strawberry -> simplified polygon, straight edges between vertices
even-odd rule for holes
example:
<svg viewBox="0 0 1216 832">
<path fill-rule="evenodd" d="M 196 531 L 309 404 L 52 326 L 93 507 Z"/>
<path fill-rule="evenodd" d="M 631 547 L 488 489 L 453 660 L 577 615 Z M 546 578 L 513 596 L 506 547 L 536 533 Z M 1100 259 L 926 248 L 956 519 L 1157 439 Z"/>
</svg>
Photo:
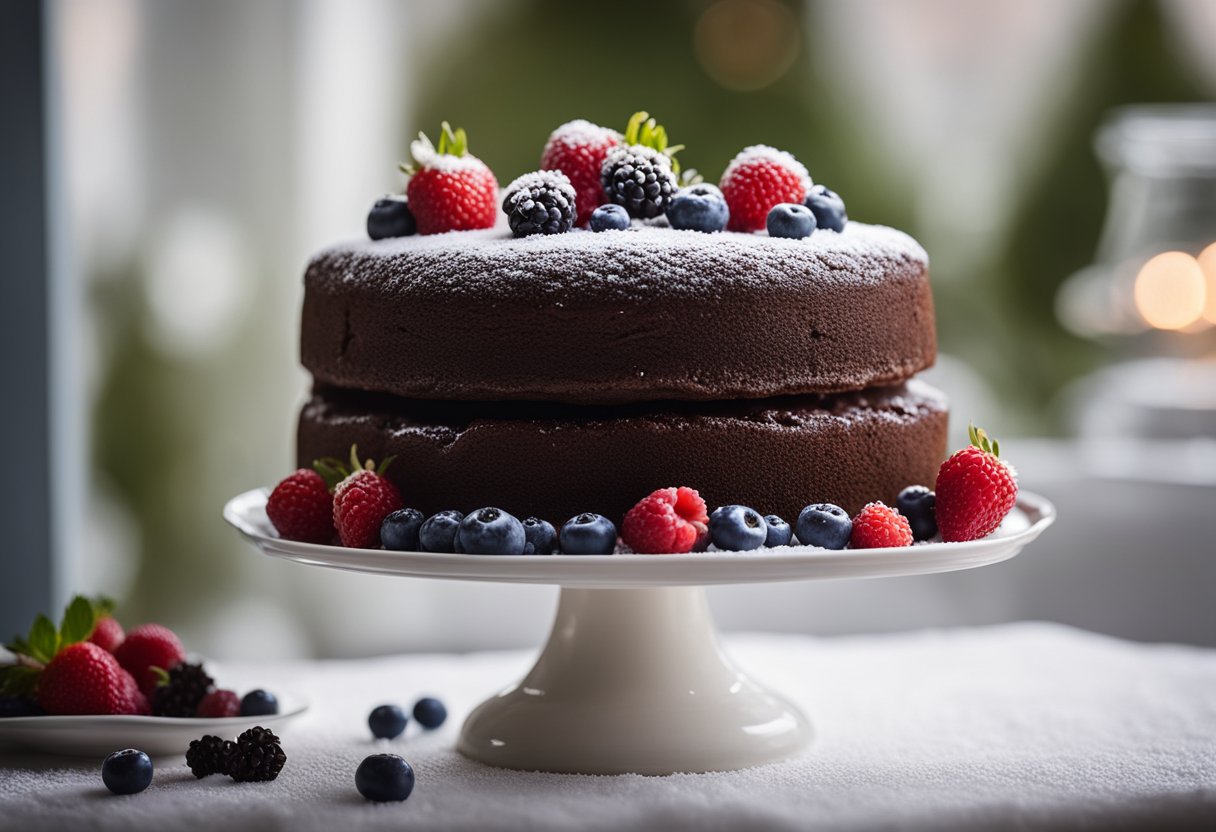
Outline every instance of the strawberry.
<svg viewBox="0 0 1216 832">
<path fill-rule="evenodd" d="M 723 174 L 719 184 L 729 209 L 728 231 L 753 232 L 764 229 L 769 211 L 775 206 L 782 203 L 803 204 L 812 183 L 807 169 L 790 154 L 764 145 L 755 145 L 743 149 L 730 163 Z"/>
<path fill-rule="evenodd" d="M 557 170 L 565 174 L 575 188 L 576 194 L 575 206 L 577 210 L 575 224 L 580 227 L 586 224 L 594 210 L 605 201 L 601 178 L 601 170 L 608 151 L 621 143 L 621 136 L 616 131 L 596 125 L 581 118 L 561 125 L 550 134 L 543 151 L 540 164 L 541 170 Z"/>
<path fill-rule="evenodd" d="M 955 542 L 979 539 L 993 532 L 1015 504 L 1018 490 L 1015 473 L 1011 466 L 999 458 L 999 442 L 989 438 L 983 430 L 971 425 L 969 429 L 970 446 L 957 452 L 944 462 L 939 470 L 936 483 L 936 519 L 943 541 Z"/>
<path fill-rule="evenodd" d="M 121 625 L 111 616 L 105 616 L 97 621 L 88 640 L 109 652 L 113 653 L 126 637 Z"/>
<path fill-rule="evenodd" d="M 401 165 L 401 170 L 410 177 L 406 190 L 409 206 L 416 220 L 419 234 L 434 234 L 457 230 L 492 228 L 497 220 L 498 184 L 493 172 L 478 158 L 468 153 L 467 137 L 463 129 L 452 130 L 447 122 L 443 122 L 439 146 L 435 148 L 425 134 L 419 133 L 419 139 L 411 143 L 411 150 L 416 166 Z"/>
<path fill-rule="evenodd" d="M 234 691 L 223 689 L 208 692 L 200 703 L 197 710 L 197 716 L 201 718 L 215 718 L 234 717 L 240 715 L 240 698 Z"/>
<path fill-rule="evenodd" d="M 325 480 L 316 470 L 301 468 L 278 483 L 267 500 L 266 513 L 271 522 L 282 537 L 289 540 L 316 543 L 329 543 L 336 536 L 333 520 L 333 497 Z"/>
<path fill-rule="evenodd" d="M 337 471 L 345 475 L 334 489 L 333 519 L 343 546 L 355 548 L 377 548 L 381 545 L 380 526 L 389 514 L 403 507 L 404 503 L 396 486 L 383 475 L 392 460 L 392 456 L 376 467 L 372 459 L 360 464 L 355 446 L 351 447 L 351 469 L 346 469 L 341 462 L 332 459 L 320 460 L 316 463 L 322 473 Z"/>
<path fill-rule="evenodd" d="M 853 520 L 849 543 L 850 547 L 856 549 L 899 547 L 910 546 L 914 540 L 909 521 L 896 510 L 880 502 L 872 502 L 863 507 Z"/>
<path fill-rule="evenodd" d="M 186 659 L 185 650 L 179 638 L 169 629 L 159 624 L 145 624 L 133 629 L 115 652 L 115 657 L 121 666 L 132 675 L 145 695 L 150 695 L 160 679 L 154 668 L 169 670 Z"/>
<path fill-rule="evenodd" d="M 132 676 L 120 666 L 114 656 L 92 642 L 82 642 L 65 647 L 44 668 L 37 682 L 37 702 L 48 714 L 59 715 L 104 714 L 148 714 L 148 703 Z"/>
<path fill-rule="evenodd" d="M 686 487 L 657 489 L 636 504 L 624 517 L 621 532 L 622 541 L 635 552 L 648 554 L 687 553 L 708 543 L 708 516 L 705 503 L 696 490 Z"/>
</svg>

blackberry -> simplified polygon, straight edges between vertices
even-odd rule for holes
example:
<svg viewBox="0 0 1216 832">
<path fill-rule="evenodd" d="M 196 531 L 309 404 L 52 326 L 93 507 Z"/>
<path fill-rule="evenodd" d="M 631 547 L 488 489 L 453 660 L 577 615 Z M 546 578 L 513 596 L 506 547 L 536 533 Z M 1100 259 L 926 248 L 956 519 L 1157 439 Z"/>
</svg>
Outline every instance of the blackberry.
<svg viewBox="0 0 1216 832">
<path fill-rule="evenodd" d="M 653 219 L 665 213 L 671 200 L 678 191 L 678 181 L 672 170 L 668 157 L 656 150 L 636 145 L 613 149 L 606 158 L 600 175 L 606 198 L 610 203 L 622 206 L 632 218 Z"/>
<path fill-rule="evenodd" d="M 521 176 L 507 186 L 503 209 L 508 215 L 509 226 L 515 236 L 520 237 L 536 234 L 549 234 L 564 233 L 572 228 L 576 214 L 575 202 L 576 192 L 568 178 L 559 171 L 539 171 Z"/>
<path fill-rule="evenodd" d="M 213 687 L 214 681 L 205 671 L 202 664 L 191 664 L 182 662 L 168 672 L 166 681 L 154 690 L 151 699 L 152 715 L 159 716 L 188 718 L 196 716 L 198 707 L 202 700 Z"/>
<path fill-rule="evenodd" d="M 260 726 L 255 726 L 240 735 L 227 757 L 228 774 L 237 782 L 270 781 L 276 779 L 286 762 L 286 756 L 280 744 L 279 738 L 270 730 Z"/>
<path fill-rule="evenodd" d="M 212 774 L 228 774 L 229 758 L 236 747 L 234 743 L 213 735 L 206 735 L 199 739 L 191 741 L 185 756 L 186 762 L 195 777 L 200 779 Z"/>
</svg>

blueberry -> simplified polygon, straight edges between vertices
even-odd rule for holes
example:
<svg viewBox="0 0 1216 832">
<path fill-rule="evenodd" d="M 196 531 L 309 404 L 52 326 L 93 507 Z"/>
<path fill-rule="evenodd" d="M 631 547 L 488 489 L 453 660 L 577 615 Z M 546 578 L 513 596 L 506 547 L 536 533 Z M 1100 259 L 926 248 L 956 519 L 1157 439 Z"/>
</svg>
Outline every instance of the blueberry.
<svg viewBox="0 0 1216 832">
<path fill-rule="evenodd" d="M 462 553 L 470 554 L 515 555 L 523 554 L 526 542 L 526 536 L 523 524 L 512 515 L 500 509 L 492 507 L 485 507 L 472 512 L 461 520 L 456 540 Z"/>
<path fill-rule="evenodd" d="M 275 695 L 262 689 L 256 689 L 246 694 L 241 700 L 240 709 L 240 716 L 256 716 L 273 715 L 279 713 L 279 704 Z"/>
<path fill-rule="evenodd" d="M 113 752 L 103 761 L 101 773 L 104 784 L 113 794 L 126 795 L 141 792 L 149 786 L 153 777 L 153 765 L 148 755 L 142 751 L 129 748 L 124 750 Z"/>
<path fill-rule="evenodd" d="M 810 190 L 804 202 L 815 216 L 817 227 L 832 230 L 838 232 L 842 231 L 847 221 L 847 216 L 844 202 L 836 193 L 822 185 L 815 185 Z"/>
<path fill-rule="evenodd" d="M 914 485 L 903 489 L 897 497 L 896 509 L 907 518 L 912 531 L 914 540 L 926 540 L 935 536 L 938 532 L 935 511 L 935 493 L 922 485 Z"/>
<path fill-rule="evenodd" d="M 808 505 L 800 512 L 796 525 L 796 537 L 801 544 L 830 549 L 844 549 L 849 541 L 852 529 L 852 522 L 848 514 L 841 507 L 828 503 Z"/>
<path fill-rule="evenodd" d="M 793 534 L 790 524 L 776 514 L 771 514 L 764 517 L 767 528 L 767 534 L 764 546 L 769 547 L 784 546 L 790 544 Z"/>
<path fill-rule="evenodd" d="M 816 230 L 816 222 L 815 215 L 805 205 L 793 203 L 781 203 L 772 208 L 767 217 L 766 224 L 769 236 L 778 238 L 801 239 L 809 236 Z"/>
<path fill-rule="evenodd" d="M 419 530 L 425 520 L 425 515 L 416 509 L 410 508 L 403 508 L 390 513 L 381 524 L 380 535 L 381 541 L 385 549 L 400 551 L 417 551 L 419 544 Z"/>
<path fill-rule="evenodd" d="M 458 528 L 464 516 L 461 512 L 454 510 L 446 510 L 437 513 L 426 520 L 419 529 L 419 549 L 424 552 L 443 552 L 452 553 L 457 551 L 455 544 Z"/>
<path fill-rule="evenodd" d="M 396 705 L 388 704 L 378 706 L 371 711 L 368 717 L 368 725 L 374 737 L 382 739 L 391 739 L 399 736 L 404 732 L 408 719 L 402 708 Z"/>
<path fill-rule="evenodd" d="M 414 719 L 423 727 L 429 729 L 435 729 L 441 726 L 447 718 L 447 711 L 442 702 L 434 698 L 426 697 L 418 700 L 415 704 L 413 710 Z"/>
<path fill-rule="evenodd" d="M 719 549 L 729 551 L 743 551 L 756 549 L 764 545 L 767 537 L 767 524 L 761 515 L 753 509 L 739 505 L 730 505 L 716 508 L 710 516 L 708 527 L 712 542 Z"/>
<path fill-rule="evenodd" d="M 630 226 L 630 216 L 624 207 L 616 204 L 607 204 L 598 207 L 592 214 L 589 221 L 589 227 L 594 232 L 600 232 L 610 230 L 627 230 Z"/>
<path fill-rule="evenodd" d="M 396 754 L 375 754 L 364 759 L 357 768 L 355 775 L 356 788 L 362 796 L 369 800 L 378 802 L 403 801 L 409 797 L 415 785 L 415 774 L 410 764 Z"/>
<path fill-rule="evenodd" d="M 34 700 L 23 696 L 0 696 L 0 718 L 38 716 L 44 713 Z"/>
<path fill-rule="evenodd" d="M 571 555 L 589 555 L 612 554 L 616 546 L 617 531 L 615 525 L 604 516 L 592 513 L 583 513 L 568 520 L 561 529 L 559 537 L 561 552 Z"/>
<path fill-rule="evenodd" d="M 729 208 L 720 190 L 713 185 L 701 184 L 681 190 L 672 200 L 667 209 L 667 218 L 672 228 L 710 233 L 722 231 L 726 226 L 729 219 Z"/>
<path fill-rule="evenodd" d="M 524 530 L 526 537 L 525 554 L 534 554 L 545 555 L 552 554 L 557 544 L 557 532 L 553 525 L 546 521 L 533 517 L 529 517 L 523 521 Z"/>
<path fill-rule="evenodd" d="M 389 195 L 376 202 L 370 211 L 367 220 L 367 233 L 372 240 L 413 235 L 416 231 L 416 222 L 405 197 L 401 195 Z"/>
</svg>

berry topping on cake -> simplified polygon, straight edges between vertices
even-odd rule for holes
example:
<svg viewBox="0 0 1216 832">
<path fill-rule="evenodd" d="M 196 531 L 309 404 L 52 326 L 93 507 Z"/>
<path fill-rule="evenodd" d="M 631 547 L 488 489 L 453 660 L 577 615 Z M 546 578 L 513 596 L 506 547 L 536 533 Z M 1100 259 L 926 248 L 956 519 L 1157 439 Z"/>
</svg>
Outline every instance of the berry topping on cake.
<svg viewBox="0 0 1216 832">
<path fill-rule="evenodd" d="M 667 218 L 672 228 L 679 230 L 691 230 L 709 233 L 722 231 L 726 228 L 729 218 L 729 209 L 720 189 L 710 184 L 703 183 L 681 189 L 672 200 L 667 212 Z"/>
<path fill-rule="evenodd" d="M 522 175 L 508 185 L 502 207 L 508 218 L 509 225 L 516 238 L 535 234 L 551 234 L 564 233 L 572 228 L 575 218 L 576 192 L 569 179 L 562 172 L 544 170 Z"/>
<path fill-rule="evenodd" d="M 970 446 L 957 452 L 943 463 L 937 474 L 935 516 L 943 541 L 956 542 L 980 539 L 994 531 L 1015 504 L 1018 490 L 1015 472 L 1007 463 L 999 458 L 999 442 L 989 438 L 983 430 L 971 425 L 969 429 Z"/>
<path fill-rule="evenodd" d="M 559 543 L 562 553 L 570 555 L 608 555 L 614 553 L 617 537 L 617 530 L 614 524 L 604 516 L 593 513 L 582 513 L 568 520 L 562 527 L 559 534 Z"/>
<path fill-rule="evenodd" d="M 239 716 L 241 712 L 241 699 L 234 691 L 223 689 L 209 692 L 199 704 L 197 710 L 197 716 L 201 718 L 222 718 Z"/>
<path fill-rule="evenodd" d="M 335 537 L 333 498 L 326 480 L 316 470 L 301 468 L 281 481 L 270 494 L 266 506 L 266 513 L 279 535 L 285 539 L 313 543 L 328 543 Z"/>
<path fill-rule="evenodd" d="M 620 205 L 634 218 L 650 219 L 664 214 L 679 186 L 677 178 L 679 167 L 674 157 L 682 145 L 669 146 L 666 131 L 644 112 L 638 112 L 631 118 L 624 137 L 624 145 L 612 148 L 606 155 L 601 170 L 601 180 L 605 201 Z"/>
<path fill-rule="evenodd" d="M 727 551 L 748 551 L 763 547 L 768 535 L 767 525 L 761 515 L 753 509 L 739 505 L 729 505 L 717 508 L 709 517 L 708 528 L 712 543 L 719 549 Z"/>
<path fill-rule="evenodd" d="M 562 125 L 551 133 L 543 151 L 540 164 L 542 170 L 560 171 L 566 175 L 574 189 L 576 196 L 574 202 L 577 208 L 576 224 L 581 227 L 586 224 L 595 210 L 604 200 L 601 172 L 607 152 L 621 143 L 621 136 L 616 131 L 593 124 L 585 120 L 578 119 Z"/>
<path fill-rule="evenodd" d="M 934 492 L 922 485 L 912 485 L 902 490 L 896 499 L 896 509 L 908 519 L 915 541 L 927 540 L 935 536 L 938 532 L 935 508 L 936 501 Z"/>
<path fill-rule="evenodd" d="M 696 490 L 686 487 L 657 489 L 640 501 L 625 515 L 622 525 L 622 541 L 635 552 L 647 554 L 686 553 L 699 548 L 708 542 L 708 516 L 705 503 Z"/>
<path fill-rule="evenodd" d="M 849 543 L 852 548 L 859 549 L 898 547 L 910 546 L 913 541 L 913 535 L 907 519 L 896 510 L 880 502 L 873 502 L 865 506 L 852 520 L 852 529 Z"/>
<path fill-rule="evenodd" d="M 447 709 L 441 701 L 432 697 L 423 697 L 416 702 L 412 711 L 414 719 L 423 727 L 430 730 L 440 727 L 447 719 Z"/>
<path fill-rule="evenodd" d="M 812 183 L 806 168 L 790 154 L 764 145 L 757 145 L 744 148 L 729 164 L 719 182 L 730 212 L 728 229 L 733 231 L 752 232 L 763 230 L 770 210 L 780 203 L 803 203 Z"/>
<path fill-rule="evenodd" d="M 548 555 L 553 553 L 557 545 L 557 532 L 554 526 L 548 522 L 535 517 L 528 517 L 523 522 L 526 540 L 524 554 Z"/>
<path fill-rule="evenodd" d="M 847 222 L 847 215 L 844 202 L 839 195 L 821 184 L 811 186 L 805 199 L 804 203 L 814 214 L 818 228 L 841 232 Z"/>
<path fill-rule="evenodd" d="M 378 467 L 371 459 L 361 464 L 356 447 L 352 446 L 349 470 L 341 461 L 334 459 L 319 460 L 316 464 L 320 471 L 331 478 L 337 473 L 344 476 L 334 489 L 333 508 L 333 521 L 343 545 L 352 548 L 377 548 L 380 544 L 380 529 L 385 517 L 403 506 L 403 501 L 395 485 L 383 475 L 393 457 L 384 460 Z"/>
<path fill-rule="evenodd" d="M 134 677 L 145 695 L 150 695 L 160 682 L 162 677 L 158 671 L 170 671 L 185 660 L 186 654 L 180 639 L 170 630 L 162 625 L 151 623 L 134 628 L 115 652 L 115 657 L 121 666 Z"/>
<path fill-rule="evenodd" d="M 526 534 L 523 524 L 515 517 L 502 509 L 487 507 L 472 511 L 461 520 L 457 534 L 460 551 L 469 554 L 508 555 L 523 555 L 526 543 Z"/>
<path fill-rule="evenodd" d="M 793 239 L 801 239 L 809 236 L 816 230 L 816 220 L 814 214 L 805 205 L 798 203 L 780 203 L 772 208 L 769 212 L 766 219 L 766 227 L 770 237 Z"/>
<path fill-rule="evenodd" d="M 426 518 L 419 510 L 412 508 L 404 508 L 392 512 L 382 521 L 380 532 L 381 542 L 385 549 L 400 551 L 417 551 L 419 546 L 419 531 Z"/>
<path fill-rule="evenodd" d="M 614 204 L 601 205 L 592 212 L 589 223 L 590 229 L 594 232 L 599 232 L 611 230 L 626 230 L 630 228 L 631 222 L 629 214 L 622 206 Z"/>
<path fill-rule="evenodd" d="M 852 521 L 845 509 L 829 503 L 811 504 L 802 510 L 796 522 L 796 534 L 798 542 L 805 545 L 834 550 L 844 549 L 848 545 L 852 529 Z"/>
<path fill-rule="evenodd" d="M 437 149 L 423 133 L 410 146 L 415 165 L 400 167 L 410 178 L 405 192 L 420 234 L 433 234 L 451 231 L 490 228 L 495 225 L 498 193 L 498 183 L 490 169 L 478 158 L 468 153 L 468 140 L 463 128 L 454 130 L 444 121 Z"/>
<path fill-rule="evenodd" d="M 764 543 L 765 547 L 772 547 L 789 545 L 793 536 L 793 530 L 789 523 L 777 515 L 771 514 L 764 517 L 767 529 L 766 539 Z"/>
<path fill-rule="evenodd" d="M 407 198 L 403 195 L 387 195 L 375 203 L 369 213 L 366 224 L 369 237 L 373 240 L 414 235 L 417 230 L 417 223 L 409 207 Z"/>
<path fill-rule="evenodd" d="M 424 552 L 434 552 L 453 553 L 457 551 L 455 542 L 460 523 L 464 516 L 461 512 L 454 510 L 445 510 L 437 513 L 426 520 L 419 529 L 419 549 Z"/>
</svg>

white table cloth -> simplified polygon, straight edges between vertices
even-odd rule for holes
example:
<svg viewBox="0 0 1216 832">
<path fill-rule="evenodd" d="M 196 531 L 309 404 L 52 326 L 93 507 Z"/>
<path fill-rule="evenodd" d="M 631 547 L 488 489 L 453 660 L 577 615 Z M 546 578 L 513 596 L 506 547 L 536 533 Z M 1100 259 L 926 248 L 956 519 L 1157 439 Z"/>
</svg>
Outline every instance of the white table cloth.
<svg viewBox="0 0 1216 832">
<path fill-rule="evenodd" d="M 789 761 L 738 772 L 703 775 L 591 777 L 504 771 L 467 761 L 452 749 L 461 719 L 476 703 L 525 671 L 533 656 L 525 652 L 408 656 L 356 661 L 214 666 L 219 682 L 242 689 L 254 686 L 296 690 L 313 700 L 310 713 L 282 734 L 288 762 L 277 782 L 239 785 L 219 776 L 195 781 L 181 758 L 158 759 L 154 784 L 143 794 L 118 798 L 104 791 L 96 762 L 0 751 L 0 830 L 135 830 L 409 830 L 835 829 L 1216 829 L 1216 651 L 1179 646 L 1134 644 L 1055 625 L 1030 623 L 978 629 L 825 639 L 796 636 L 750 635 L 727 637 L 729 650 L 743 668 L 786 693 L 806 711 L 818 730 L 813 747 Z M 353 788 L 353 773 L 362 757 L 385 749 L 404 755 L 415 766 L 418 787 L 405 804 L 366 803 Z M 414 725 L 396 741 L 372 741 L 365 725 L 367 711 L 385 701 L 408 705 L 425 693 L 443 697 L 453 715 L 440 731 L 424 734 Z"/>
</svg>

